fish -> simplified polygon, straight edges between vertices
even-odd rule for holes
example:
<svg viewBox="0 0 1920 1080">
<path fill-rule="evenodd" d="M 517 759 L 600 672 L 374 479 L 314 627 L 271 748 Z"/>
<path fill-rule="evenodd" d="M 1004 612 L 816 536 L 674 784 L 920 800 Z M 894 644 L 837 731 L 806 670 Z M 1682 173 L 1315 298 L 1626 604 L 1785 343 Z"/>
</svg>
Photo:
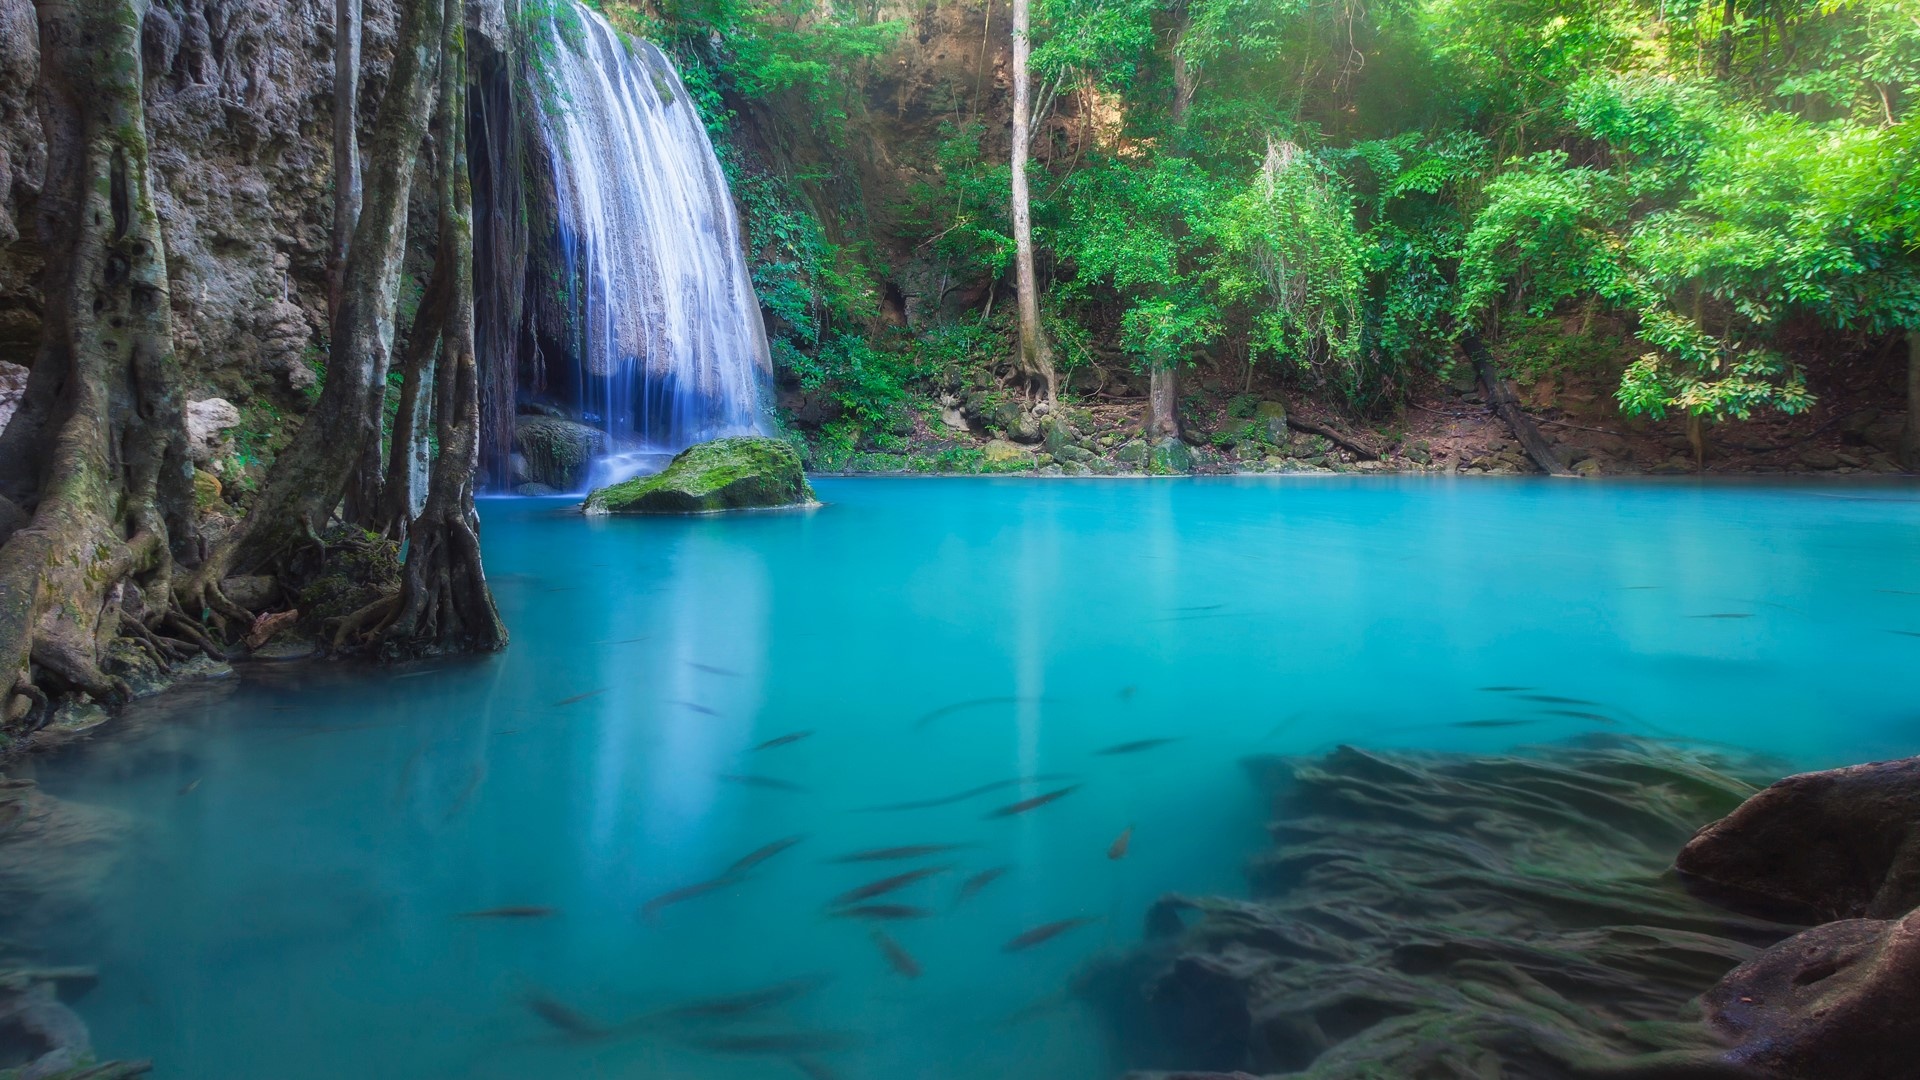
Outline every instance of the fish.
<svg viewBox="0 0 1920 1080">
<path fill-rule="evenodd" d="M 609 688 L 601 688 L 565 698 L 554 703 L 553 707 L 561 707 L 573 704 L 598 696 L 607 692 Z"/>
<path fill-rule="evenodd" d="M 1137 686 L 1129 685 L 1122 688 L 1118 692 L 1118 696 L 1123 700 L 1131 700 L 1137 692 Z"/>
<path fill-rule="evenodd" d="M 798 793 L 803 793 L 810 790 L 803 786 L 783 779 L 752 774 L 721 774 L 718 779 L 731 783 L 771 790 L 775 790 Z"/>
<path fill-rule="evenodd" d="M 1130 847 L 1130 842 L 1134 827 L 1128 826 L 1110 846 L 1106 854 L 1109 860 L 1117 861 L 1125 857 Z"/>
<path fill-rule="evenodd" d="M 806 839 L 805 835 L 795 835 L 773 841 L 743 856 L 728 867 L 722 877 L 727 878 L 736 877 L 778 855 Z"/>
<path fill-rule="evenodd" d="M 894 921 L 929 917 L 934 913 L 928 909 L 909 905 L 893 904 L 870 904 L 843 908 L 832 913 L 836 917 L 852 918 L 856 919 Z"/>
<path fill-rule="evenodd" d="M 898 942 L 876 928 L 872 933 L 874 941 L 893 970 L 909 979 L 917 978 L 923 973 L 920 965 Z"/>
<path fill-rule="evenodd" d="M 943 717 L 969 709 L 995 705 L 1030 703 L 1042 701 L 1044 699 L 1009 696 L 996 696 L 965 700 L 938 708 L 922 715 L 916 720 L 915 727 L 920 729 Z"/>
<path fill-rule="evenodd" d="M 1656 585 L 1631 585 L 1623 587 L 1626 591 L 1647 590 L 1656 590 L 1662 588 L 1662 586 Z"/>
<path fill-rule="evenodd" d="M 716 717 L 720 715 L 718 711 L 700 704 L 688 701 L 681 700 L 677 700 L 669 703 L 680 705 L 701 714 Z"/>
<path fill-rule="evenodd" d="M 1690 618 L 1705 619 L 1744 619 L 1753 617 L 1752 613 L 1742 612 L 1723 612 L 1689 616 Z"/>
<path fill-rule="evenodd" d="M 1555 709 L 1551 710 L 1545 710 L 1548 714 L 1603 723 L 1613 724 L 1619 722 L 1616 718 L 1603 714 L 1594 712 L 1562 709 Z"/>
<path fill-rule="evenodd" d="M 1603 703 L 1591 700 L 1553 695 L 1535 694 L 1521 695 L 1521 699 L 1545 704 L 1598 706 Z"/>
<path fill-rule="evenodd" d="M 737 877 L 722 877 L 675 889 L 648 900 L 640 910 L 641 915 L 650 920 L 656 918 L 659 912 L 669 906 L 725 888 L 738 883 Z"/>
<path fill-rule="evenodd" d="M 788 1060 L 792 1065 L 811 1080 L 838 1080 L 838 1075 L 830 1067 L 815 1059 L 803 1057 L 795 1057 Z"/>
<path fill-rule="evenodd" d="M 828 907 L 842 907 L 854 904 L 904 888 L 926 878 L 950 871 L 951 866 L 937 866 L 905 872 L 862 885 L 849 890 L 830 901 Z"/>
<path fill-rule="evenodd" d="M 544 918 L 557 914 L 556 909 L 545 906 L 527 906 L 514 905 L 459 913 L 458 917 L 468 919 L 491 918 Z"/>
<path fill-rule="evenodd" d="M 701 1037 L 689 1040 L 696 1047 L 719 1053 L 781 1056 L 851 1050 L 860 1044 L 859 1038 L 849 1033 L 835 1032 L 803 1032 L 792 1032 L 732 1034 Z"/>
<path fill-rule="evenodd" d="M 987 818 L 999 818 L 1015 816 L 1038 808 L 1065 797 L 1078 789 L 1080 785 L 1075 785 L 1002 807 L 988 813 Z"/>
<path fill-rule="evenodd" d="M 596 1023 L 577 1010 L 545 994 L 536 991 L 527 993 L 523 999 L 527 1007 L 548 1024 L 571 1037 L 582 1039 L 601 1038 L 608 1034 L 608 1029 Z"/>
<path fill-rule="evenodd" d="M 178 790 L 178 795 L 183 796 L 190 794 L 199 787 L 202 781 L 201 778 L 195 778 L 184 786 Z"/>
<path fill-rule="evenodd" d="M 694 1001 L 664 1010 L 663 1015 L 682 1020 L 728 1019 L 780 1006 L 810 993 L 828 981 L 825 977 L 815 976 L 793 979 L 764 988 L 739 994 Z"/>
<path fill-rule="evenodd" d="M 690 662 L 689 666 L 697 670 L 711 674 L 729 677 L 740 677 L 741 673 L 733 670 L 712 665 L 694 662 Z"/>
<path fill-rule="evenodd" d="M 887 812 L 933 808 L 963 802 L 996 791 L 1031 783 L 1063 780 L 1072 778 L 1066 774 L 1040 774 L 1032 776 L 1016 778 L 984 785 L 951 795 L 929 799 L 861 808 L 859 812 Z"/>
<path fill-rule="evenodd" d="M 983 870 L 971 876 L 960 886 L 955 903 L 963 902 L 978 893 L 1008 872 L 1008 867 L 1001 866 Z"/>
<path fill-rule="evenodd" d="M 1484 719 L 1456 722 L 1452 726 L 1462 728 L 1501 728 L 1528 725 L 1537 721 L 1522 719 Z"/>
<path fill-rule="evenodd" d="M 591 645 L 614 645 L 634 643 L 650 640 L 650 635 L 626 639 L 612 640 L 607 640 L 589 643 Z"/>
<path fill-rule="evenodd" d="M 1904 630 L 1891 630 L 1888 632 L 1898 635 L 1920 638 L 1920 631 Z"/>
<path fill-rule="evenodd" d="M 445 668 L 436 667 L 418 671 L 410 672 L 394 676 L 395 679 L 411 679 L 423 677 L 437 673 Z"/>
<path fill-rule="evenodd" d="M 1022 933 L 1011 939 L 1002 947 L 1002 951 L 1008 953 L 1017 952 L 1043 943 L 1065 932 L 1099 921 L 1097 917 L 1077 917 L 1052 922 Z"/>
<path fill-rule="evenodd" d="M 802 740 L 814 733 L 810 730 L 803 730 L 780 736 L 766 741 L 751 748 L 751 753 L 792 744 Z"/>
<path fill-rule="evenodd" d="M 1211 611 L 1221 609 L 1226 606 L 1223 602 L 1214 604 L 1174 608 L 1175 611 L 1186 612 Z"/>
<path fill-rule="evenodd" d="M 1508 685 L 1494 685 L 1492 686 L 1483 686 L 1476 689 L 1484 692 L 1511 693 L 1528 691 L 1535 688 L 1526 686 Z"/>
<path fill-rule="evenodd" d="M 1111 756 L 1137 753 L 1157 748 L 1181 741 L 1181 737 L 1165 737 L 1139 740 L 1113 745 L 1094 752 L 1096 756 Z"/>
<path fill-rule="evenodd" d="M 973 845 L 952 843 L 948 844 L 924 844 L 873 849 L 851 853 L 836 857 L 830 861 L 838 863 L 849 863 L 906 860 L 963 849 Z"/>
</svg>

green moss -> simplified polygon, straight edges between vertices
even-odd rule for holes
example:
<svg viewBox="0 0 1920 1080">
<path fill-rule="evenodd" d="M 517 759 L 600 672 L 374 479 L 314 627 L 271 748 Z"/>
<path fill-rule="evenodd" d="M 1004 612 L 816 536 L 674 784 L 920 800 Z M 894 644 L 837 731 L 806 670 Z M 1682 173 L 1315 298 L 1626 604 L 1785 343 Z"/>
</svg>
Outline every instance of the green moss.
<svg viewBox="0 0 1920 1080">
<path fill-rule="evenodd" d="M 583 508 L 587 514 L 666 513 L 699 513 L 734 509 L 802 505 L 814 502 L 814 494 L 805 477 L 799 455 L 784 441 L 755 437 L 721 439 L 691 447 L 674 458 L 663 472 L 591 492 Z"/>
</svg>

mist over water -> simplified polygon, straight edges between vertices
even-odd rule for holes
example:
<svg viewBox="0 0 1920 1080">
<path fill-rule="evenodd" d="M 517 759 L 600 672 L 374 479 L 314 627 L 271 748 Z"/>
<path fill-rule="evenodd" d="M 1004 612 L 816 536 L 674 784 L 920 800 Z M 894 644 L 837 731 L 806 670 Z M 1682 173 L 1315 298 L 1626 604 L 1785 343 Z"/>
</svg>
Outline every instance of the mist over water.
<svg viewBox="0 0 1920 1080">
<path fill-rule="evenodd" d="M 579 400 L 567 404 L 610 435 L 614 453 L 595 480 L 611 483 L 697 441 L 763 431 L 762 401 L 771 374 L 768 343 L 742 250 L 739 224 L 718 159 L 690 96 L 668 58 L 651 43 L 621 37 L 599 14 L 571 0 L 545 19 L 535 62 L 540 130 L 551 162 L 563 259 L 569 270 L 567 304 L 579 320 L 573 356 Z"/>
<path fill-rule="evenodd" d="M 53 794 L 123 814 L 113 868 L 93 899 L 34 936 L 38 960 L 99 965 L 101 985 L 78 1003 L 104 1055 L 154 1057 L 157 1078 L 802 1076 L 784 1057 L 719 1053 L 633 1021 L 690 1000 L 820 976 L 819 988 L 729 1032 L 847 1034 L 848 1048 L 812 1054 L 841 1077 L 1044 1080 L 1113 1076 L 1099 1022 L 1064 990 L 1088 959 L 1139 941 L 1143 911 L 1161 893 L 1246 895 L 1240 866 L 1265 846 L 1263 808 L 1237 763 L 1252 753 L 1320 753 L 1338 744 L 1486 752 L 1602 731 L 1760 750 L 1798 769 L 1912 754 L 1920 723 L 1920 492 L 1909 486 L 1365 479 L 1139 481 L 817 480 L 823 509 L 691 519 L 583 520 L 565 500 L 484 501 L 486 560 L 514 645 L 491 660 L 391 668 L 264 665 L 145 704 L 94 741 L 22 766 Z M 868 881 L 934 865 L 951 868 L 880 898 L 934 912 L 882 926 L 923 971 L 903 977 L 858 922 L 828 914 L 828 900 Z M 717 890 L 640 915 L 649 899 L 706 880 L 772 841 L 805 837 Z M 524 1005 L 542 993 L 612 1033 L 569 1039 Z M 832 862 L 868 848 L 939 843 L 966 847 L 900 862 Z M 1025 951 L 1001 951 L 1014 936 L 1059 919 L 1099 919 Z M 556 908 L 547 918 L 459 918 L 510 904 Z M 1009 871 L 961 903 L 961 881 L 993 866 Z M 1023 814 L 994 811 L 1076 785 L 1072 793 Z M 1125 859 L 1107 853 L 1131 826 Z"/>
</svg>

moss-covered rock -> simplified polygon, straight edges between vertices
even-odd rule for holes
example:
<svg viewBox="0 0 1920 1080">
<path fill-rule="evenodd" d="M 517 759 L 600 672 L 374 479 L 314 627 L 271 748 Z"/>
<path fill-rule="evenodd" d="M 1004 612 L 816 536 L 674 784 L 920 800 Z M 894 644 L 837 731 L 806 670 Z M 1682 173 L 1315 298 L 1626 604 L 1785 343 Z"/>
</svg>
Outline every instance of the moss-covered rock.
<svg viewBox="0 0 1920 1080">
<path fill-rule="evenodd" d="M 603 432 L 584 424 L 562 418 L 546 416 L 528 416 L 518 419 L 515 428 L 515 442 L 525 463 L 526 482 L 542 484 L 559 491 L 577 491 L 585 486 L 588 473 L 595 458 L 608 452 L 607 437 Z"/>
<path fill-rule="evenodd" d="M 582 508 L 588 515 L 701 513 L 738 509 L 807 505 L 815 501 L 797 452 L 785 442 L 761 437 L 735 437 L 699 444 L 679 453 L 662 472 L 593 491 Z"/>
</svg>

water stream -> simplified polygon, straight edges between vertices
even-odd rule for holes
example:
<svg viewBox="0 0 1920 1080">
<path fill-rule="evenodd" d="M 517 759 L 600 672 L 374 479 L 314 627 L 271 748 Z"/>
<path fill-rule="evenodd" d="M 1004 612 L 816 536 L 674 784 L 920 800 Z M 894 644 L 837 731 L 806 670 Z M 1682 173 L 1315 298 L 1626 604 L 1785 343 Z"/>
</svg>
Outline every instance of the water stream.
<svg viewBox="0 0 1920 1080">
<path fill-rule="evenodd" d="M 101 984 L 79 1003 L 104 1054 L 155 1057 L 160 1080 L 470 1077 L 802 1077 L 787 1057 L 734 1052 L 649 1021 L 686 1002 L 804 981 L 810 992 L 719 1032 L 804 1033 L 835 1045 L 803 1056 L 841 1078 L 1096 1080 L 1116 1074 L 1098 1023 L 1065 989 L 1088 959 L 1139 941 L 1143 911 L 1163 892 L 1245 894 L 1241 866 L 1264 846 L 1262 808 L 1237 763 L 1251 753 L 1320 753 L 1340 743 L 1484 752 L 1602 732 L 1755 748 L 1804 768 L 1912 754 L 1920 737 L 1920 492 L 1911 486 L 1265 478 L 1127 482 L 821 479 L 821 510 L 692 519 L 588 521 L 563 500 L 484 501 L 486 558 L 514 644 L 495 659 L 397 668 L 267 665 L 147 703 L 93 742 L 23 765 L 51 793 L 119 816 L 105 878 L 31 938 L 40 961 L 99 965 Z M 860 922 L 830 915 L 827 901 L 861 884 L 922 866 L 941 871 L 876 899 L 928 911 L 881 927 L 922 969 L 902 975 Z M 719 887 L 665 906 L 645 907 L 788 837 L 804 838 Z M 962 846 L 892 863 L 835 861 L 865 849 L 928 844 Z M 1071 917 L 1097 920 L 1027 950 L 1002 951 L 1021 932 Z M 569 1036 L 528 1005 L 561 1002 L 593 1030 Z M 545 917 L 462 918 L 505 905 L 553 908 Z M 1007 873 L 962 901 L 961 882 L 995 867 Z M 995 810 L 1067 788 L 1072 793 L 1022 814 Z M 1107 854 L 1131 826 L 1125 859 Z"/>
<path fill-rule="evenodd" d="M 568 309 L 575 315 L 571 409 L 609 435 L 613 452 L 593 479 L 596 484 L 618 481 L 697 441 L 761 431 L 770 360 L 764 328 L 743 254 L 739 224 L 723 172 L 702 122 L 671 61 L 651 43 L 625 38 L 586 5 L 568 0 L 545 19 L 535 48 L 541 135 L 551 162 Z"/>
</svg>

